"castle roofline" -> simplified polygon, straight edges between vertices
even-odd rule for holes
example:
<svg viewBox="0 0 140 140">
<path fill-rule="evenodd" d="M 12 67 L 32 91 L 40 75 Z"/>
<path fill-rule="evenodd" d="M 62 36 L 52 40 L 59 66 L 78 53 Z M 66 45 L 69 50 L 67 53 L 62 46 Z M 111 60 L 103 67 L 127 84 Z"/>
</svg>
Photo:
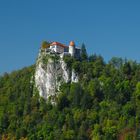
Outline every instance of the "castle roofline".
<svg viewBox="0 0 140 140">
<path fill-rule="evenodd" d="M 75 49 L 81 50 L 81 48 L 77 47 Z"/>
<path fill-rule="evenodd" d="M 64 48 L 68 48 L 69 47 L 61 43 L 57 42 L 54 42 L 49 45 L 51 46 L 56 45 Z"/>
</svg>

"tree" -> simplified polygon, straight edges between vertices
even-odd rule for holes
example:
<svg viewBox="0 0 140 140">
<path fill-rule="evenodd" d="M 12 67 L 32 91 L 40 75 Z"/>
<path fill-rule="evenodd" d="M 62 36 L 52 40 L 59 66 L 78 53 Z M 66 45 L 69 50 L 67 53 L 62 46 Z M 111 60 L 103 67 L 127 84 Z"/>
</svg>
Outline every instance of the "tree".
<svg viewBox="0 0 140 140">
<path fill-rule="evenodd" d="M 83 61 L 87 61 L 88 57 L 86 49 L 84 42 L 81 47 L 81 58 Z"/>
<path fill-rule="evenodd" d="M 126 76 L 130 76 L 132 70 L 131 66 L 129 62 L 126 62 L 123 67 L 123 72 Z"/>
<path fill-rule="evenodd" d="M 97 55 L 95 53 L 94 55 L 90 55 L 88 59 L 90 61 L 88 62 L 93 62 L 97 59 Z"/>
<path fill-rule="evenodd" d="M 136 104 L 136 119 L 138 126 L 140 123 L 140 82 L 138 82 L 136 86 L 136 90 L 134 94 L 134 96 Z"/>
<path fill-rule="evenodd" d="M 114 58 L 109 63 L 105 63 L 103 57 L 95 55 L 86 60 L 84 56 L 84 61 L 78 61 L 71 57 L 64 57 L 65 61 L 69 67 L 69 75 L 71 78 L 71 70 L 74 69 L 77 73 L 79 77 L 79 83 L 66 83 L 61 85 L 59 92 L 56 96 L 56 103 L 54 104 L 47 100 L 47 101 L 40 97 L 35 87 L 34 80 L 31 84 L 31 78 L 34 74 L 34 67 L 32 66 L 24 69 L 0 76 L 0 139 L 21 139 L 42 140 L 47 138 L 49 140 L 62 140 L 66 139 L 71 140 L 77 139 L 84 140 L 116 140 L 121 133 L 127 136 L 126 139 L 132 140 L 135 134 L 139 136 L 140 116 L 140 64 L 132 61 L 126 61 Z M 131 130 L 127 134 L 125 130 Z"/>
<path fill-rule="evenodd" d="M 69 106 L 69 99 L 68 101 L 67 97 L 65 93 L 61 93 L 58 97 L 58 101 L 57 105 L 59 110 L 63 110 L 62 109 Z"/>
<path fill-rule="evenodd" d="M 70 101 L 73 106 L 79 106 L 80 105 L 80 101 L 82 93 L 82 91 L 81 87 L 79 83 L 72 83 L 70 89 L 70 94 L 68 96 L 69 101 Z"/>
<path fill-rule="evenodd" d="M 41 47 L 44 49 L 48 48 L 50 45 L 50 43 L 46 41 L 43 41 Z"/>
<path fill-rule="evenodd" d="M 109 62 L 109 64 L 110 64 L 116 68 L 118 69 L 121 68 L 122 64 L 123 66 L 123 62 L 122 58 L 113 57 Z"/>
</svg>

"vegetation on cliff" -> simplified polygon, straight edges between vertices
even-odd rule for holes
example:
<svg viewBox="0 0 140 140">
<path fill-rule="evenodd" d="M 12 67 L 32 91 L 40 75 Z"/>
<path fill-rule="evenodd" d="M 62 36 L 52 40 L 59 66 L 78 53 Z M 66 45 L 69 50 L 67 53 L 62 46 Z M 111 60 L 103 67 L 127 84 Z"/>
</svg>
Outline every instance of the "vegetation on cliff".
<svg viewBox="0 0 140 140">
<path fill-rule="evenodd" d="M 27 139 L 32 140 L 115 140 L 119 139 L 130 140 L 135 140 L 139 130 L 140 120 L 140 64 L 133 61 L 124 60 L 120 58 L 113 58 L 106 64 L 101 56 L 94 55 L 88 56 L 84 54 L 80 62 L 67 57 L 65 61 L 79 73 L 79 83 L 75 83 L 63 84 L 61 87 L 61 92 L 57 98 L 56 105 L 51 105 L 51 103 L 47 102 L 42 98 L 39 97 L 37 92 L 33 96 L 33 84 L 32 77 L 34 74 L 34 66 L 29 67 L 18 71 L 13 72 L 10 74 L 5 73 L 4 75 L 0 77 L 0 139 L 17 140 L 21 139 L 23 140 Z"/>
</svg>

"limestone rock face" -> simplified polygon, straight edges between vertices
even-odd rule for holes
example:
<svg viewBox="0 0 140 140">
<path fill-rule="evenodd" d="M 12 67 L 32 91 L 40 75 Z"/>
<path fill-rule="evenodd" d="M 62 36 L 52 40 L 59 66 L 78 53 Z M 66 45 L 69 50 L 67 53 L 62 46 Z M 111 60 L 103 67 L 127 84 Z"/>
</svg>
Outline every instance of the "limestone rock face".
<svg viewBox="0 0 140 140">
<path fill-rule="evenodd" d="M 76 71 L 72 70 L 71 81 L 72 82 L 77 83 L 78 81 L 78 74 L 74 72 Z"/>
<path fill-rule="evenodd" d="M 37 59 L 35 73 L 35 85 L 39 92 L 39 95 L 45 99 L 51 98 L 51 99 L 53 103 L 53 100 L 59 92 L 60 86 L 64 83 L 74 82 L 78 82 L 78 75 L 73 71 L 75 70 L 70 71 L 67 66 L 67 65 L 64 61 L 58 54 L 52 53 L 41 52 L 41 49 Z"/>
</svg>

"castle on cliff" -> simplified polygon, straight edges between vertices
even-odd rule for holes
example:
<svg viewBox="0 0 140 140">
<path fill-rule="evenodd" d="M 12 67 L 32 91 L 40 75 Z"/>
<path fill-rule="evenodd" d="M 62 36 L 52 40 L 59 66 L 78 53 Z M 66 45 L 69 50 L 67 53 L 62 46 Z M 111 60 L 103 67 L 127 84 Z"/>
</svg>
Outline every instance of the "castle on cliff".
<svg viewBox="0 0 140 140">
<path fill-rule="evenodd" d="M 74 42 L 75 41 L 71 41 L 69 44 L 69 46 L 67 46 L 61 43 L 57 42 L 52 42 L 46 49 L 47 52 L 53 52 L 61 55 L 59 56 L 62 57 L 63 57 L 67 55 L 74 57 L 79 58 L 80 56 L 81 49 L 77 47 L 76 46 Z"/>
</svg>

